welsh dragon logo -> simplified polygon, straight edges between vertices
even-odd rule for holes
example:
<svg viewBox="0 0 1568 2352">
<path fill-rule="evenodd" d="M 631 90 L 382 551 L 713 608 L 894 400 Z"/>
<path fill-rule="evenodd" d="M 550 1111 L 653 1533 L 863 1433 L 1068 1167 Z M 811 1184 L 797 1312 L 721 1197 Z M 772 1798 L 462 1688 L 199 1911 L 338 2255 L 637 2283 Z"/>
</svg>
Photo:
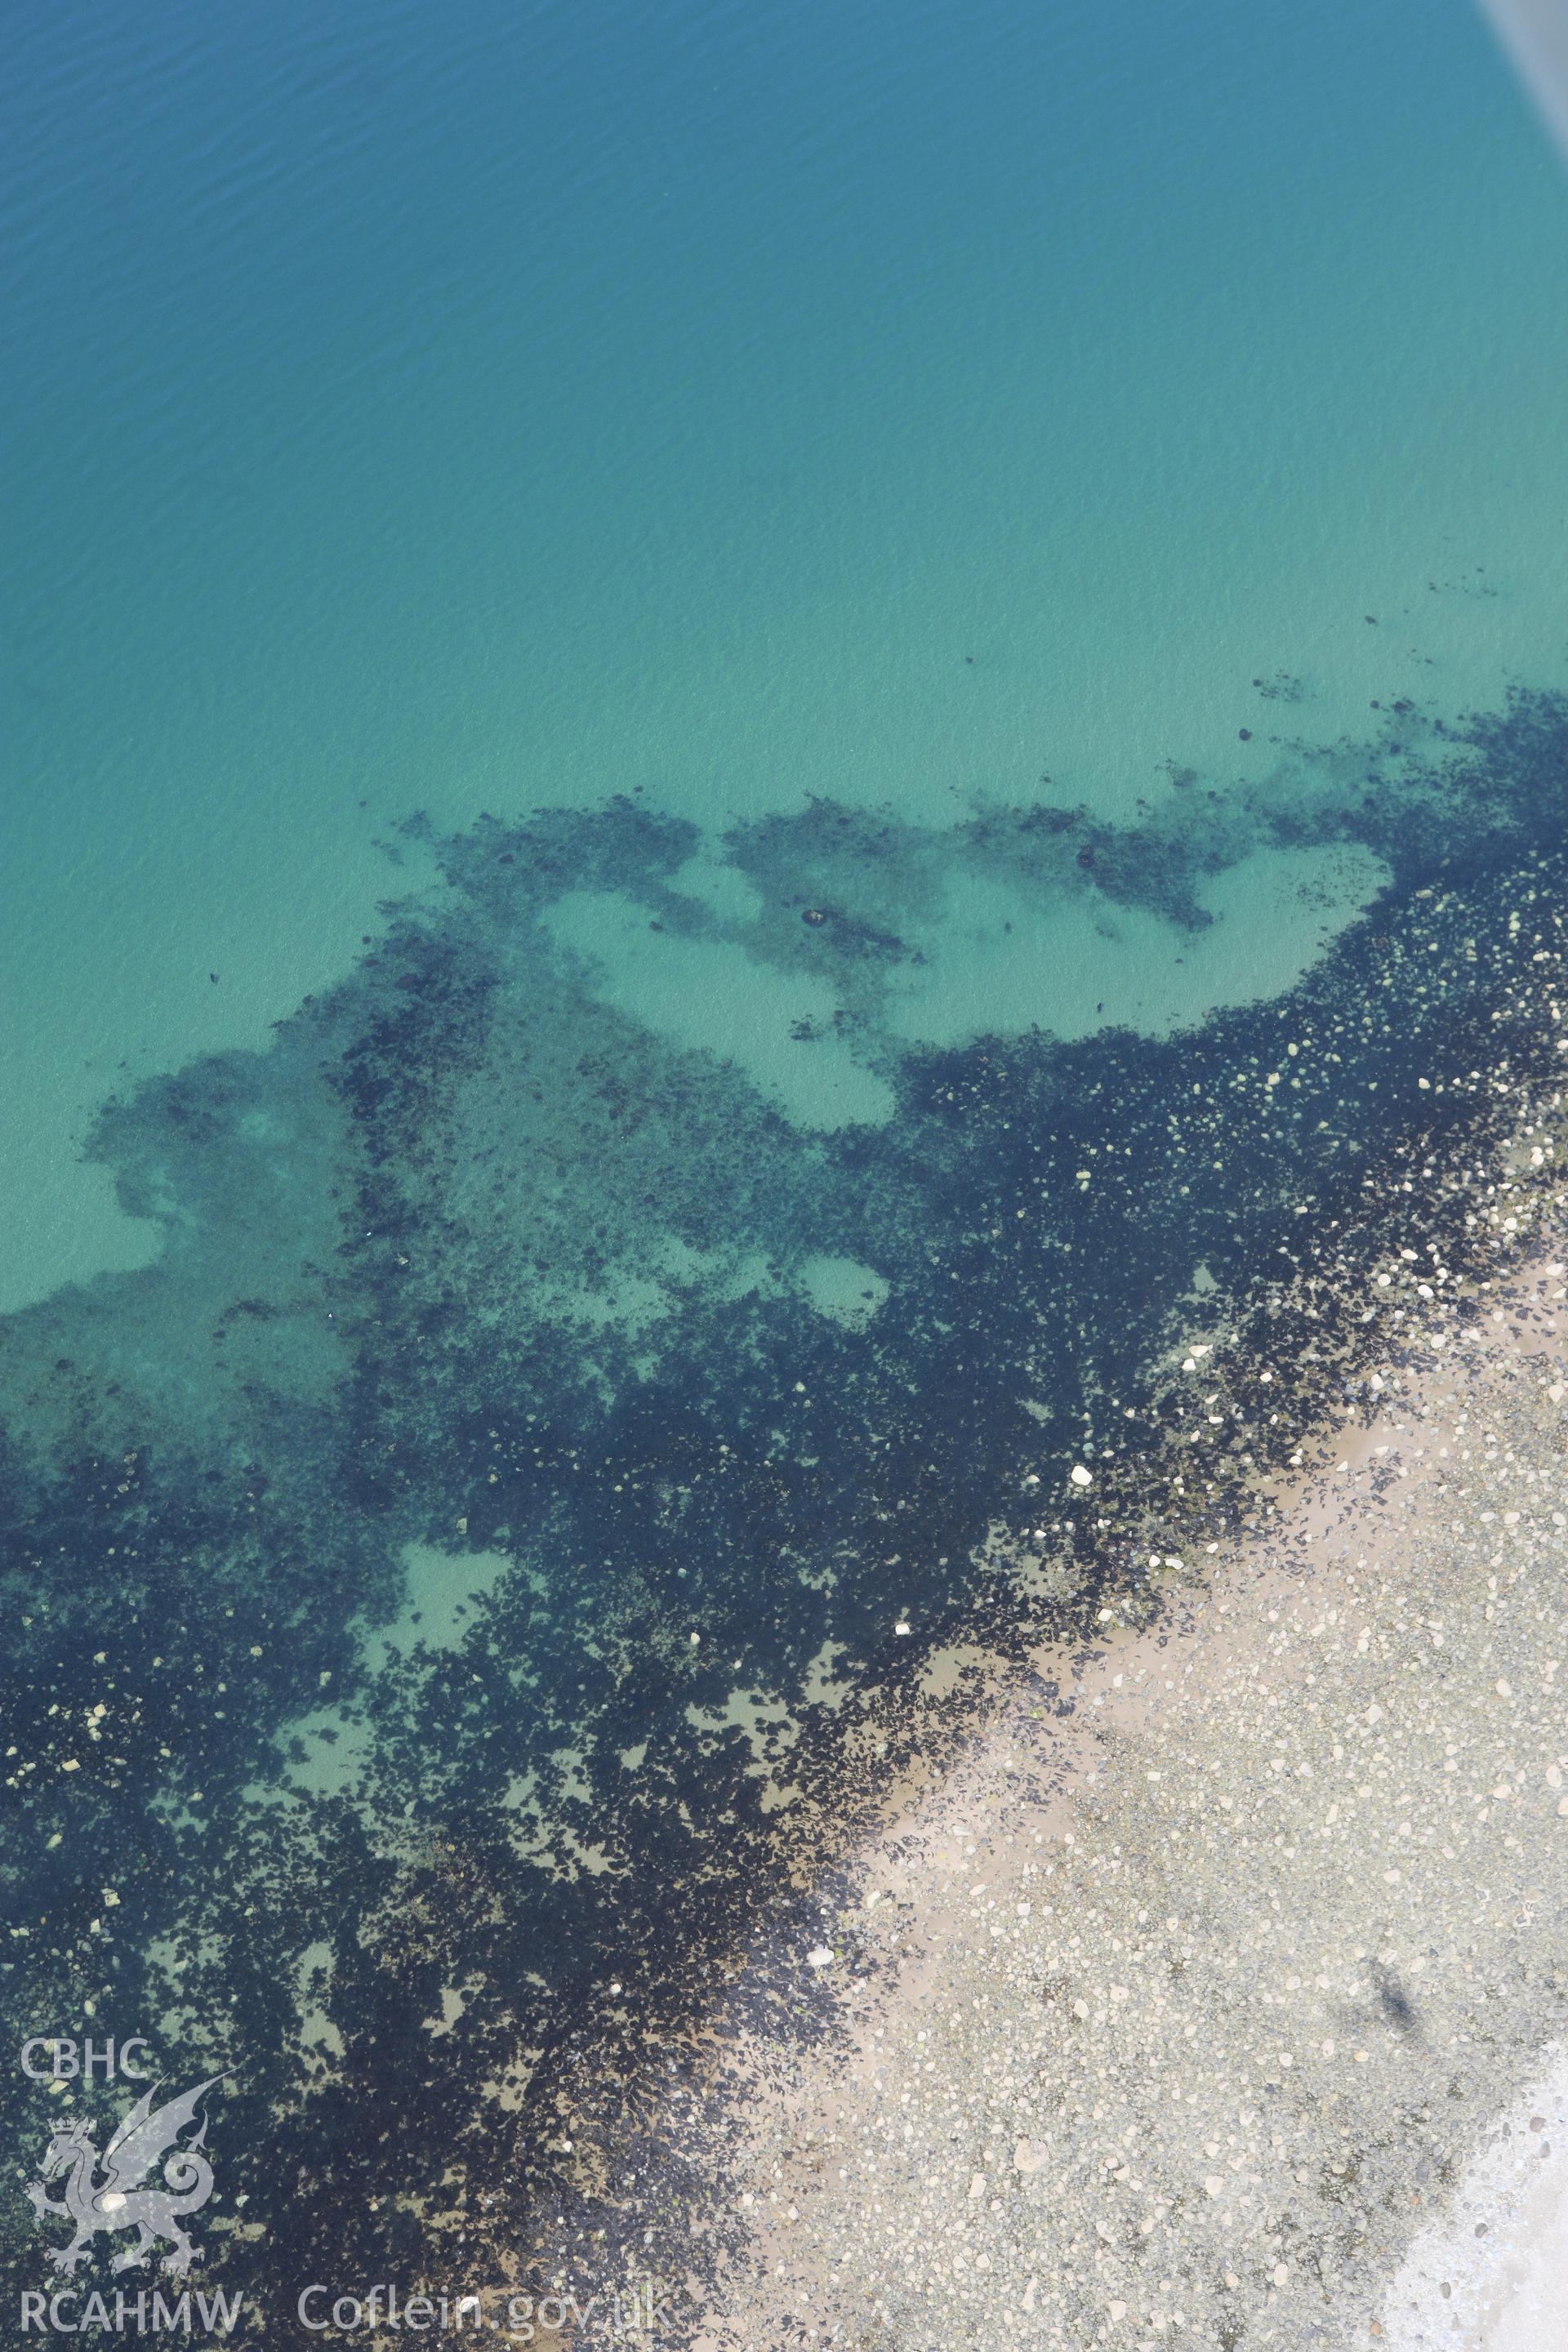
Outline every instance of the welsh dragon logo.
<svg viewBox="0 0 1568 2352">
<path fill-rule="evenodd" d="M 139 2239 L 116 2254 L 110 2267 L 117 2273 L 142 2263 L 159 2241 L 170 2242 L 162 2269 L 182 2276 L 202 2254 L 182 2227 L 182 2219 L 205 2205 L 215 2185 L 212 2166 L 203 2152 L 207 2126 L 205 2115 L 195 2137 L 182 2147 L 177 2137 L 196 2116 L 200 2100 L 223 2078 L 220 2074 L 154 2109 L 155 2086 L 143 2094 L 117 2126 L 100 2158 L 84 2119 L 62 2124 L 52 2135 L 41 2168 L 43 2179 L 29 2184 L 26 2193 L 37 2216 L 61 2219 L 74 2225 L 75 2234 L 68 2245 L 51 2248 L 49 2258 L 56 2269 L 70 2273 L 86 2258 L 94 2234 L 135 2229 Z M 50 2200 L 43 2183 L 66 2176 L 61 2199 Z M 163 2186 L 148 2184 L 146 2175 L 163 2158 Z"/>
</svg>

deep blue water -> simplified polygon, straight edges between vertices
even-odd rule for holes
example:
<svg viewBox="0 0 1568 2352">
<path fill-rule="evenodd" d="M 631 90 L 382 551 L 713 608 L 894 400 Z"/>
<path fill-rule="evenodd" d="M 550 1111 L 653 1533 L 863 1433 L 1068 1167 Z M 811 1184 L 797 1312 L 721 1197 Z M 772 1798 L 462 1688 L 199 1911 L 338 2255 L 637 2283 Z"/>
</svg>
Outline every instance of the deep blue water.
<svg viewBox="0 0 1568 2352">
<path fill-rule="evenodd" d="M 793 1867 L 832 1843 L 905 1748 L 920 1660 L 960 1636 L 1011 1655 L 1112 1588 L 1139 1608 L 1148 1555 L 1230 1522 L 1284 1444 L 1247 1381 L 1266 1360 L 1303 1415 L 1355 1383 L 1364 1279 L 1399 1235 L 1458 1263 L 1490 1242 L 1466 1186 L 1502 1087 L 1545 1082 L 1561 850 L 1568 199 L 1554 159 L 1477 21 L 1460 6 L 1247 10 L 1208 1 L 1174 9 L 408 10 L 23 11 L 9 24 L 0 122 L 7 198 L 6 1263 L 0 1380 L 10 1658 L 5 1890 L 26 1951 L 4 1976 L 14 2023 L 91 2013 L 235 2081 L 230 2167 L 270 2234 L 227 2249 L 228 2273 L 272 2296 L 327 2253 L 410 2279 L 587 2192 L 558 2143 L 594 2098 L 657 2139 L 639 2037 L 689 2006 L 765 1910 L 807 1932 Z M 1174 1367 L 1201 1330 L 1225 1364 L 1220 1433 L 1198 1448 Z M 387 2203 L 392 2147 L 424 2205 Z"/>
</svg>

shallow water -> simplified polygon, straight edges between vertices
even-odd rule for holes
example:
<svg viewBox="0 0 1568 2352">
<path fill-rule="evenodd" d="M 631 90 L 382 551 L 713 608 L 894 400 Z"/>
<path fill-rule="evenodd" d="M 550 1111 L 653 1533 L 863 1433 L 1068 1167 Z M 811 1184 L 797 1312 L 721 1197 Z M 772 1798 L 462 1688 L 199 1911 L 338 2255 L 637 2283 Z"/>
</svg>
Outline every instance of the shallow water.
<svg viewBox="0 0 1568 2352">
<path fill-rule="evenodd" d="M 637 2036 L 683 2010 L 801 1855 L 890 1769 L 917 1659 L 981 1622 L 1001 1646 L 1107 1576 L 1136 1587 L 1152 1535 L 1235 1491 L 1289 1435 L 1234 1401 L 1190 1429 L 1161 1386 L 1184 1349 L 1238 1334 L 1314 1395 L 1331 1380 L 1330 1276 L 1376 1263 L 1394 1191 L 1461 1260 L 1469 1138 L 1551 1058 L 1564 749 L 1561 411 L 1568 193 L 1478 22 L 1399 5 L 1278 23 L 1209 2 L 1177 11 L 922 12 L 909 19 L 479 10 L 455 32 L 405 11 L 37 18 L 16 29 L 15 458 L 7 1274 L 0 1381 L 13 1637 L 10 1891 L 27 1951 L 5 1981 L 31 2031 L 89 2003 L 214 2071 L 244 2053 L 245 2189 L 271 2233 L 226 2258 L 269 2295 L 329 2252 L 418 2273 L 435 2241 L 584 2193 L 559 2146 L 587 2042 L 638 2116 Z M 387 2203 L 386 2140 L 411 2201 Z"/>
<path fill-rule="evenodd" d="M 11 178 L 8 649 L 13 854 L 6 858 L 8 1304 L 149 1251 L 75 1146 L 107 1089 L 205 1050 L 265 1043 L 268 1022 L 344 971 L 400 874 L 375 845 L 416 805 L 439 824 L 634 788 L 710 831 L 817 793 L 927 823 L 1035 793 L 1121 814 L 1165 794 L 1164 762 L 1259 780 L 1277 767 L 1276 733 L 1360 734 L 1370 698 L 1436 694 L 1447 709 L 1559 677 L 1565 193 L 1548 144 L 1465 7 L 1334 7 L 1305 23 L 1236 7 L 920 10 L 891 24 L 840 12 L 468 10 L 459 29 L 346 0 L 326 11 L 37 12 L 14 25 L 4 148 Z"/>
</svg>

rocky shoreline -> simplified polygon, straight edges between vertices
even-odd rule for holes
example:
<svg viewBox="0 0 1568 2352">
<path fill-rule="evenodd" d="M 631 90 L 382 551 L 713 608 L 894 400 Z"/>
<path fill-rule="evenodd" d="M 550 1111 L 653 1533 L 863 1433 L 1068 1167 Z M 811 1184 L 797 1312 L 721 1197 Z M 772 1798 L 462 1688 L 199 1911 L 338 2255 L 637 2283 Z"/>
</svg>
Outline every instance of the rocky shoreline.
<svg viewBox="0 0 1568 2352">
<path fill-rule="evenodd" d="M 705 2352 L 829 2344 L 921 2352 L 960 2346 L 1477 2344 L 1496 2281 L 1460 2275 L 1432 2284 L 1447 2332 L 1415 2335 L 1415 2294 L 1394 2282 L 1417 2234 L 1438 2225 L 1500 2113 L 1549 2059 L 1568 2003 L 1568 1721 L 1559 1690 L 1568 1650 L 1563 1264 L 1543 1255 L 1494 1292 L 1448 1354 L 1380 1374 L 1374 1419 L 1343 1431 L 1271 1528 L 1182 1571 L 1156 1623 L 1070 1658 L 1041 1652 L 945 1780 L 888 1826 L 847 1874 L 839 1919 L 805 1963 L 840 1990 L 842 2036 L 793 2063 L 752 2063 L 745 2153 L 731 2168 L 748 2243 L 720 2261 L 689 2339 Z"/>
</svg>

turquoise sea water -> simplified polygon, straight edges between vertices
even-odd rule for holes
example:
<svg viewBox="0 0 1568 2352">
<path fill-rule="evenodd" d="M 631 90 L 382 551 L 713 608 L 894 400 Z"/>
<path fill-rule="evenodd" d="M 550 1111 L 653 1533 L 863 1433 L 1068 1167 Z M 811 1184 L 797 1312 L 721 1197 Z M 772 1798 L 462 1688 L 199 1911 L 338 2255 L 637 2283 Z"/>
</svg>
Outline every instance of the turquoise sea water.
<svg viewBox="0 0 1568 2352">
<path fill-rule="evenodd" d="M 632 2208 L 572 2168 L 585 2034 L 640 2132 L 639 2041 L 799 1878 L 789 1870 L 875 1783 L 921 1657 L 962 1634 L 1012 1655 L 1069 1592 L 1129 1581 L 1289 1439 L 1227 1402 L 1223 1442 L 1170 1420 L 1172 1364 L 1247 1345 L 1317 1398 L 1331 1377 L 1313 1263 L 1365 1271 L 1416 1209 L 1458 1264 L 1465 1160 L 1496 1097 L 1550 1061 L 1565 755 L 1568 184 L 1478 19 L 1459 6 L 699 10 L 374 10 L 23 11 L 0 86 L 8 336 L 4 1108 L 0 1495 L 12 1626 L 5 1887 L 27 1952 L 4 1969 L 8 2016 L 41 2032 L 80 2009 L 235 2076 L 230 2162 L 267 2232 L 232 2272 L 274 2294 L 331 2253 L 415 2281 L 443 2227 L 488 2245 L 491 2211 Z"/>
<path fill-rule="evenodd" d="M 1055 798 L 1131 814 L 1169 761 L 1260 779 L 1278 762 L 1250 678 L 1299 677 L 1298 726 L 1319 742 L 1361 724 L 1370 698 L 1428 688 L 1450 709 L 1562 674 L 1565 186 L 1480 24 L 1460 5 L 1037 10 L 468 9 L 456 20 L 410 9 L 25 10 L 7 30 L 7 722 L 5 1261 L 0 1297 L 12 1305 L 151 1250 L 76 1149 L 112 1086 L 211 1048 L 263 1043 L 270 1021 L 349 967 L 379 899 L 408 881 L 374 845 L 415 806 L 443 824 L 634 787 L 706 828 L 822 793 L 940 824 L 982 794 L 1013 799 L 1049 772 Z"/>
</svg>

